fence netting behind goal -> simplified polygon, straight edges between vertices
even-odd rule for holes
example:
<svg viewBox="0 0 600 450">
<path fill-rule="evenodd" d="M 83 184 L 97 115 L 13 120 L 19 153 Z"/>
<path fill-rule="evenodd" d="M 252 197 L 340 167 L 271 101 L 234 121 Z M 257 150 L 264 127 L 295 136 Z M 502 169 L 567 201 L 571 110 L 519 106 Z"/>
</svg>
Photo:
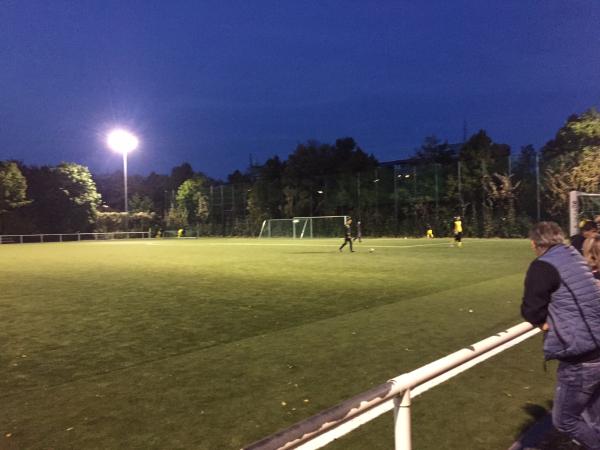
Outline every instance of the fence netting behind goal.
<svg viewBox="0 0 600 450">
<path fill-rule="evenodd" d="M 296 225 L 296 238 L 324 238 L 339 237 L 343 235 L 343 227 L 347 216 L 318 216 L 314 217 L 298 217 L 294 219 L 298 221 Z"/>
<path fill-rule="evenodd" d="M 295 217 L 291 219 L 268 219 L 263 222 L 259 236 L 260 238 L 275 237 L 299 239 L 337 237 L 341 236 L 343 232 L 343 226 L 347 216 L 317 216 L 313 217 Z"/>
<path fill-rule="evenodd" d="M 570 234 L 573 235 L 577 234 L 580 223 L 586 220 L 594 220 L 595 218 L 600 216 L 600 193 L 585 193 L 571 190 L 569 198 Z"/>
</svg>

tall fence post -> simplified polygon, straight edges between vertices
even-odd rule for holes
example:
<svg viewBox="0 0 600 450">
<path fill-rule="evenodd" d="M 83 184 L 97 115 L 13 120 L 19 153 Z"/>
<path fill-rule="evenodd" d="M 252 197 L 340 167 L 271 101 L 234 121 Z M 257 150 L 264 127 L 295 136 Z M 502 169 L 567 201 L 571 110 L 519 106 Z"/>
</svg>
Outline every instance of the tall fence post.
<svg viewBox="0 0 600 450">
<path fill-rule="evenodd" d="M 406 389 L 403 393 L 401 397 L 396 397 L 394 400 L 394 423 L 395 445 L 395 450 L 412 450 L 411 431 L 411 416 L 410 412 L 411 402 L 411 393 L 410 389 Z"/>
<path fill-rule="evenodd" d="M 224 185 L 220 185 L 220 193 L 221 213 L 221 220 L 222 230 L 221 232 L 222 236 L 225 236 L 226 232 L 225 216 L 224 199 Z"/>
</svg>

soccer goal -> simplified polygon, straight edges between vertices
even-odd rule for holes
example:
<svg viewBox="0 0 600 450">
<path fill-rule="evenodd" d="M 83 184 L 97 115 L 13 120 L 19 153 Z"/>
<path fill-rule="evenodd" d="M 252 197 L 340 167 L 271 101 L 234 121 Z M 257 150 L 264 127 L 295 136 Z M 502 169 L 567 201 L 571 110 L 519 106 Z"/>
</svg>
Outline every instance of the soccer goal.
<svg viewBox="0 0 600 450">
<path fill-rule="evenodd" d="M 582 220 L 593 220 L 595 217 L 600 216 L 600 193 L 587 193 L 576 191 L 571 191 L 569 195 L 569 227 L 571 236 L 577 234 L 579 230 L 579 222 Z"/>
<path fill-rule="evenodd" d="M 259 234 L 259 238 L 267 238 L 278 237 L 295 239 L 312 238 L 339 237 L 343 231 L 343 225 L 349 216 L 313 216 L 311 217 L 296 217 L 289 219 L 269 219 L 264 221 Z"/>
</svg>

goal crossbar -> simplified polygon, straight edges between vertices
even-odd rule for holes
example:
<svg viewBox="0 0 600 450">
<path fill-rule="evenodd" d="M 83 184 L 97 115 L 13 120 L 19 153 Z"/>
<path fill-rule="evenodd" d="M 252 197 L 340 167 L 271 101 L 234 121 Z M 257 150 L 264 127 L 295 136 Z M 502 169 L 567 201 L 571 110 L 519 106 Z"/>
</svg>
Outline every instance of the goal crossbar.
<svg viewBox="0 0 600 450">
<path fill-rule="evenodd" d="M 412 450 L 411 434 L 410 409 L 411 399 L 503 351 L 541 332 L 539 328 L 534 328 L 530 323 L 524 322 L 412 371 L 398 376 L 382 384 L 279 432 L 247 446 L 242 450 L 284 450 L 293 449 L 312 450 L 321 448 L 366 423 L 393 409 L 394 413 L 395 450 Z"/>
</svg>

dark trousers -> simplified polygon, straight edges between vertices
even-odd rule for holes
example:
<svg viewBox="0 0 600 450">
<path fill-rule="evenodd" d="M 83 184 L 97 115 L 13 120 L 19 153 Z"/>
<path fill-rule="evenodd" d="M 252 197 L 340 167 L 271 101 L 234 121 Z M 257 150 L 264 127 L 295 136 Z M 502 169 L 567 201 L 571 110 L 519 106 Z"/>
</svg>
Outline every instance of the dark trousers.
<svg viewBox="0 0 600 450">
<path fill-rule="evenodd" d="M 350 251 L 354 251 L 353 250 L 352 238 L 350 237 L 346 237 L 343 243 L 340 247 L 339 249 L 340 251 L 347 245 L 345 244 L 349 244 L 350 248 Z"/>
<path fill-rule="evenodd" d="M 600 360 L 574 364 L 564 362 L 560 362 L 557 373 L 557 383 L 553 408 L 553 423 L 558 430 L 566 434 L 589 450 L 600 450 Z"/>
</svg>

